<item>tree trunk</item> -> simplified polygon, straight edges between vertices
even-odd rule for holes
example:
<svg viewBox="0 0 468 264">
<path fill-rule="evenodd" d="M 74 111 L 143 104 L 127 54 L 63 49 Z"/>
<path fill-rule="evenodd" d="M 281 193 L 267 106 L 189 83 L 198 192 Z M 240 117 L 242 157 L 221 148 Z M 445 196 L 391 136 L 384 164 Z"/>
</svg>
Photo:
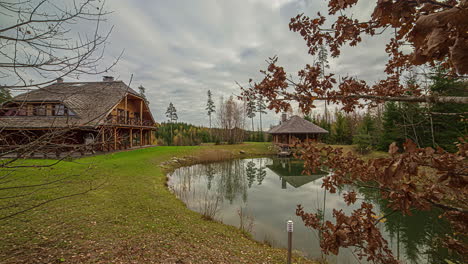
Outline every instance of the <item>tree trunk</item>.
<svg viewBox="0 0 468 264">
<path fill-rule="evenodd" d="M 259 112 L 260 124 L 260 130 L 263 134 L 262 121 L 261 112 Z"/>
<path fill-rule="evenodd" d="M 210 137 L 209 141 L 212 141 L 212 136 L 211 121 L 211 114 L 209 114 L 209 133 Z"/>
</svg>

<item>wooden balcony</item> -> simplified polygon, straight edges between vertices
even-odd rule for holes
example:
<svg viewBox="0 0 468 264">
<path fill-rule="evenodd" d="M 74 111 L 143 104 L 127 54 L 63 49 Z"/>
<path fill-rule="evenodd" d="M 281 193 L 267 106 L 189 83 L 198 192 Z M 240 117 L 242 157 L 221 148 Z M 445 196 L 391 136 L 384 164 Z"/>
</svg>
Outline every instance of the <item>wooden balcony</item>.
<svg viewBox="0 0 468 264">
<path fill-rule="evenodd" d="M 107 119 L 107 125 L 119 125 L 124 126 L 149 127 L 153 127 L 153 122 L 150 120 L 142 120 L 138 118 L 126 118 L 122 116 L 109 115 Z"/>
</svg>

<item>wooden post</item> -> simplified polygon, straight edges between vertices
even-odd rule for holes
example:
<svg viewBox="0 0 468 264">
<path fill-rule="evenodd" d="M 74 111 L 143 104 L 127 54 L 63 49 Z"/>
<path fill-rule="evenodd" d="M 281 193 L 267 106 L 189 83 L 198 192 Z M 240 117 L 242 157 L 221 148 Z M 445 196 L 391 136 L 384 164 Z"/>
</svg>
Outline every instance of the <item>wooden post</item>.
<svg viewBox="0 0 468 264">
<path fill-rule="evenodd" d="M 118 128 L 114 127 L 114 151 L 117 150 L 117 129 Z"/>
<path fill-rule="evenodd" d="M 140 146 L 143 146 L 143 134 L 142 136 L 143 131 L 141 127 L 140 130 Z"/>
<path fill-rule="evenodd" d="M 28 116 L 33 116 L 34 114 L 34 109 L 33 105 L 29 104 L 27 105 L 26 106 L 27 109 L 26 114 Z"/>
<path fill-rule="evenodd" d="M 132 130 L 134 129 L 130 128 L 130 148 L 134 147 L 133 146 L 133 135 Z"/>
<path fill-rule="evenodd" d="M 307 142 L 309 138 L 308 137 L 308 133 L 306 133 L 306 140 Z"/>
<path fill-rule="evenodd" d="M 104 128 L 102 128 L 101 131 L 102 147 L 102 151 L 104 151 L 105 141 Z"/>
<path fill-rule="evenodd" d="M 143 116 L 143 100 L 141 100 L 140 103 L 140 125 L 144 124 L 143 123 L 143 118 L 142 120 Z"/>
<path fill-rule="evenodd" d="M 125 104 L 124 115 L 125 119 L 124 117 L 125 124 L 127 124 L 128 117 L 127 116 L 127 97 L 129 96 L 125 95 Z"/>
<path fill-rule="evenodd" d="M 287 264 L 291 264 L 292 254 L 292 241 L 293 225 L 293 221 L 289 220 L 287 223 L 288 242 L 287 262 Z"/>
<path fill-rule="evenodd" d="M 288 144 L 291 144 L 291 135 L 289 132 L 288 139 Z"/>
<path fill-rule="evenodd" d="M 52 116 L 53 109 L 51 108 L 54 107 L 50 104 L 47 104 L 46 107 L 46 115 L 48 116 Z"/>
</svg>

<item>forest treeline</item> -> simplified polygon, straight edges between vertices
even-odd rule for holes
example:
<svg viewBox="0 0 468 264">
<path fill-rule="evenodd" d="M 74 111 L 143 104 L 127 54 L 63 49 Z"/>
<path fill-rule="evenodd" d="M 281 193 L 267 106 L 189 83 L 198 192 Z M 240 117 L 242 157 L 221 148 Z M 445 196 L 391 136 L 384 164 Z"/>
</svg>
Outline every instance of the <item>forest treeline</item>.
<svg viewBox="0 0 468 264">
<path fill-rule="evenodd" d="M 323 113 L 306 115 L 306 119 L 331 132 L 321 136 L 321 141 L 328 144 L 345 145 L 355 145 L 359 152 L 364 153 L 374 150 L 387 151 L 390 144 L 394 142 L 401 146 L 406 139 L 411 139 L 420 147 L 440 147 L 449 151 L 455 151 L 458 138 L 468 135 L 467 119 L 468 105 L 458 104 L 424 103 L 388 102 L 384 104 L 379 104 L 364 111 L 350 113 L 346 113 L 337 109 Z M 271 141 L 271 137 L 267 133 L 245 129 L 245 125 L 254 115 L 246 116 L 250 111 L 245 111 L 231 97 L 219 104 L 216 119 L 219 127 L 213 128 L 192 125 L 185 123 L 170 122 L 160 124 L 156 136 L 159 145 L 196 145 L 210 142 L 219 144 L 224 143 L 232 144 L 247 141 L 260 142 Z M 468 96 L 468 82 L 449 78 L 442 72 L 438 72 L 430 76 L 427 88 L 428 92 L 442 96 Z M 411 87 L 419 86 L 414 76 L 407 79 L 408 94 L 411 94 Z M 210 99 L 209 108 L 214 109 L 213 103 Z"/>
<path fill-rule="evenodd" d="M 218 128 L 211 128 L 184 123 L 174 123 L 166 122 L 158 125 L 158 129 L 156 133 L 157 145 L 164 145 L 182 146 L 193 145 L 198 145 L 202 143 L 210 143 L 221 144 L 228 143 L 229 135 L 226 135 L 230 133 L 239 137 L 240 142 L 245 141 L 256 142 L 263 142 L 272 139 L 265 133 L 248 131 L 241 129 L 235 129 L 235 131 L 228 131 Z M 235 143 L 240 143 L 238 142 L 232 142 Z"/>
<path fill-rule="evenodd" d="M 390 144 L 395 141 L 400 147 L 406 139 L 411 139 L 420 147 L 440 147 L 448 151 L 456 151 L 455 143 L 461 137 L 468 135 L 467 121 L 468 105 L 458 104 L 424 103 L 388 102 L 361 112 L 355 112 L 348 114 L 337 110 L 334 114 L 310 115 L 305 118 L 331 132 L 322 137 L 322 141 L 329 144 L 355 144 L 360 152 L 367 152 L 371 150 L 387 151 Z M 447 78 L 443 72 L 438 72 L 430 77 L 430 84 L 427 89 L 433 94 L 448 96 L 468 96 L 468 83 L 463 81 Z M 409 78 L 407 85 L 411 95 L 411 87 L 417 84 L 414 78 Z"/>
</svg>

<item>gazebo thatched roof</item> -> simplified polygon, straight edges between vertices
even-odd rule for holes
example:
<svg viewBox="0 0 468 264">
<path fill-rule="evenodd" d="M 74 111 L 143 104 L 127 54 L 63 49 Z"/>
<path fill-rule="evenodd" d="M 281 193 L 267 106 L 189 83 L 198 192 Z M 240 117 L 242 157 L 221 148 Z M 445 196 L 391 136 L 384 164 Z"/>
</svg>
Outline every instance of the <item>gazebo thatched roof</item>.
<svg viewBox="0 0 468 264">
<path fill-rule="evenodd" d="M 270 129 L 267 133 L 274 134 L 320 134 L 329 133 L 328 131 L 294 114 L 291 118 L 279 125 Z"/>
</svg>

